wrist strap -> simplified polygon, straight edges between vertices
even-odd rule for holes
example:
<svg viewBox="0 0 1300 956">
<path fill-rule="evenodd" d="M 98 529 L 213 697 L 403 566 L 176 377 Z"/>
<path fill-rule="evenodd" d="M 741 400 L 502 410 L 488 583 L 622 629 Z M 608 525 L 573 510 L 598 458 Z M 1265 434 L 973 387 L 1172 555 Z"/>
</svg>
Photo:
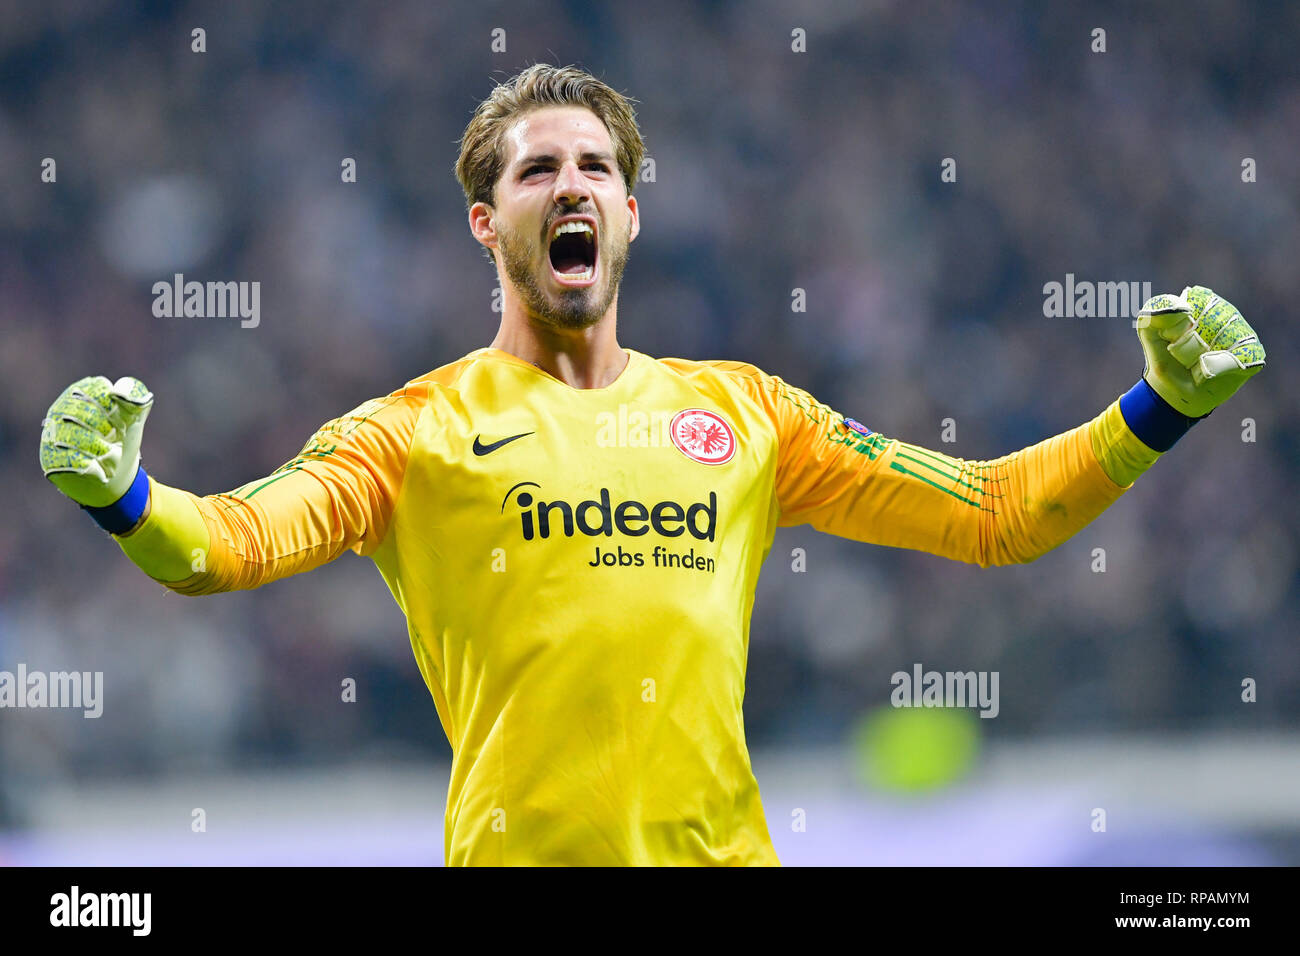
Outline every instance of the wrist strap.
<svg viewBox="0 0 1300 956">
<path fill-rule="evenodd" d="M 1126 424 L 1136 437 L 1153 450 L 1159 452 L 1167 451 L 1195 424 L 1202 419 L 1185 416 L 1159 396 L 1144 378 L 1140 378 L 1136 384 L 1119 399 L 1120 409 Z"/>
<path fill-rule="evenodd" d="M 137 524 L 149 500 L 149 478 L 141 463 L 130 487 L 124 495 L 115 502 L 107 506 L 97 507 L 81 506 L 105 531 L 114 535 L 126 532 Z"/>
</svg>

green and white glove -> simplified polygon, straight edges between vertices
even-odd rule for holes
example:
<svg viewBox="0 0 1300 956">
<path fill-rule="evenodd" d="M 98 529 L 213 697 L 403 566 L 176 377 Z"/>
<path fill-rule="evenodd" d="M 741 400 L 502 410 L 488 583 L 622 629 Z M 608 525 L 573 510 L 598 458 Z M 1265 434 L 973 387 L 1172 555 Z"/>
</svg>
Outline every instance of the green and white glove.
<svg viewBox="0 0 1300 956">
<path fill-rule="evenodd" d="M 114 383 L 102 376 L 82 378 L 70 386 L 52 403 L 42 424 L 39 459 L 44 474 L 61 492 L 79 504 L 106 530 L 117 535 L 130 529 L 138 522 L 149 500 L 148 477 L 140 463 L 140 447 L 143 428 L 153 402 L 153 395 L 137 378 L 121 377 Z"/>
<path fill-rule="evenodd" d="M 1255 332 L 1233 305 L 1203 286 L 1186 287 L 1180 295 L 1164 294 L 1150 298 L 1140 311 L 1136 329 L 1147 361 L 1143 377 L 1164 401 L 1188 418 L 1202 418 L 1233 395 L 1248 379 L 1263 369 L 1267 355 Z"/>
</svg>

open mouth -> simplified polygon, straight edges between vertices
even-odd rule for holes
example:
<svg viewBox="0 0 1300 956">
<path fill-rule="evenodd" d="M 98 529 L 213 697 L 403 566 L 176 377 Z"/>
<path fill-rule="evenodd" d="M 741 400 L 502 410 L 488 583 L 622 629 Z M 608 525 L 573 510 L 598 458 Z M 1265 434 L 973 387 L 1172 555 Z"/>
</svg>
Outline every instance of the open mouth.
<svg viewBox="0 0 1300 956">
<path fill-rule="evenodd" d="M 553 276 L 559 284 L 571 287 L 580 287 L 590 285 L 595 281 L 597 261 L 596 233 L 594 220 L 588 217 L 563 219 L 552 228 L 548 252 L 548 256 Z"/>
</svg>

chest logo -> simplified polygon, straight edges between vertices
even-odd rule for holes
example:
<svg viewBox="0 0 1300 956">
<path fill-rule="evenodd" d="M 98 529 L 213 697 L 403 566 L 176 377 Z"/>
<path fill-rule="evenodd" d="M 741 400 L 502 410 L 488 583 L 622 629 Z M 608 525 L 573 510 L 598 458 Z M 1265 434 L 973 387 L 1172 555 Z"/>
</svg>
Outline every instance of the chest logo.
<svg viewBox="0 0 1300 956">
<path fill-rule="evenodd" d="M 476 436 L 473 445 L 473 453 L 477 456 L 485 456 L 510 443 L 524 437 L 534 434 L 533 432 L 528 432 L 515 435 L 498 440 L 489 444 L 483 444 L 481 441 L 481 436 Z"/>
<path fill-rule="evenodd" d="M 704 409 L 688 409 L 677 413 L 670 423 L 670 434 L 673 444 L 687 457 L 697 462 L 710 465 L 720 465 L 730 460 L 736 451 L 736 440 L 731 426 L 718 414 Z"/>
</svg>

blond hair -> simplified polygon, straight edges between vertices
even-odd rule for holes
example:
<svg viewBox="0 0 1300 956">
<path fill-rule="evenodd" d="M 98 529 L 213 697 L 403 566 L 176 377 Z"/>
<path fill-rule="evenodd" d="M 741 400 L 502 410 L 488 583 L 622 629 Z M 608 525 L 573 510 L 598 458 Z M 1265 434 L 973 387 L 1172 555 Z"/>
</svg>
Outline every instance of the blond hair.
<svg viewBox="0 0 1300 956">
<path fill-rule="evenodd" d="M 493 89 L 492 93 L 478 106 L 462 137 L 455 172 L 465 194 L 467 209 L 477 202 L 493 204 L 496 185 L 504 169 L 503 136 L 516 119 L 533 110 L 549 106 L 579 106 L 591 110 L 607 128 L 627 193 L 631 194 L 645 150 L 630 99 L 576 66 L 557 67 L 542 63 L 529 67 Z"/>
</svg>

